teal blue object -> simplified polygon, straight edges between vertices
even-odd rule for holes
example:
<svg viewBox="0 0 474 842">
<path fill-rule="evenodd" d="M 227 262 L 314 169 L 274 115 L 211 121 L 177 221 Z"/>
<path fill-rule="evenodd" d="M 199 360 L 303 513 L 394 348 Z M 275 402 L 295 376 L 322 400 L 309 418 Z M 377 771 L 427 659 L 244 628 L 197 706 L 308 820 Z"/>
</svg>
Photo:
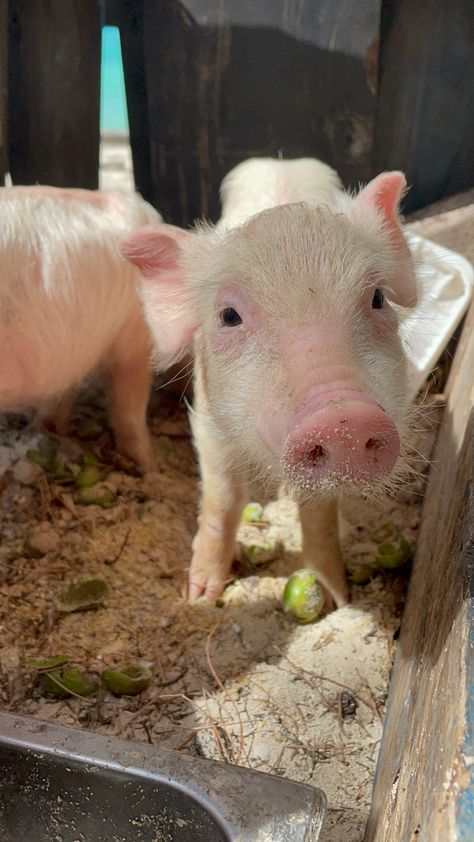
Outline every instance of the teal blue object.
<svg viewBox="0 0 474 842">
<path fill-rule="evenodd" d="M 466 645 L 467 691 L 465 718 L 465 728 L 462 752 L 467 768 L 463 784 L 460 789 L 456 807 L 456 829 L 458 842 L 471 842 L 474 838 L 474 764 L 473 760 L 474 754 L 474 545 L 471 541 L 469 548 L 471 573 L 470 586 L 470 596 L 467 620 L 469 627 L 469 637 Z"/>
<path fill-rule="evenodd" d="M 100 127 L 102 133 L 112 132 L 128 134 L 129 130 L 121 47 L 119 29 L 115 27 L 103 27 L 102 32 L 101 88 L 100 111 Z"/>
</svg>

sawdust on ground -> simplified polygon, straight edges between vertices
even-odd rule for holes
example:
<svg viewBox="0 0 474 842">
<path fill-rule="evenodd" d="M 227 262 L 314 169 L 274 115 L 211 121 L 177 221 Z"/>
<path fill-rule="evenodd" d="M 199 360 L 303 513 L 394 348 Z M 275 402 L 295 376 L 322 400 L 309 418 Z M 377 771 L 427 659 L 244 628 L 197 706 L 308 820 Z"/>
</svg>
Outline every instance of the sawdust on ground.
<svg viewBox="0 0 474 842">
<path fill-rule="evenodd" d="M 361 842 L 367 817 L 393 659 L 406 588 L 404 575 L 378 574 L 366 585 L 352 587 L 352 604 L 308 626 L 298 626 L 281 610 L 281 595 L 287 575 L 299 567 L 300 535 L 292 502 L 280 500 L 265 507 L 265 525 L 242 525 L 239 537 L 242 545 L 277 542 L 276 558 L 255 568 L 244 558 L 236 572 L 241 577 L 228 587 L 218 606 L 187 605 L 180 596 L 196 521 L 198 478 L 185 409 L 173 396 L 160 390 L 154 397 L 150 414 L 158 466 L 157 472 L 143 479 L 114 461 L 107 427 L 95 441 L 86 440 L 92 424 L 105 422 L 101 400 L 85 396 L 76 413 L 73 436 L 63 447 L 72 460 L 84 449 L 96 454 L 118 499 L 110 509 L 80 505 L 68 489 L 50 479 L 24 457 L 28 448 L 36 448 L 38 431 L 18 415 L 1 419 L 0 476 L 1 537 L 0 548 L 0 707 L 63 724 L 244 765 L 321 787 L 328 797 L 329 809 L 323 839 L 327 842 Z M 98 674 L 107 666 L 133 661 L 149 667 L 154 675 L 151 686 L 138 697 L 116 697 L 103 690 L 94 698 L 57 700 L 44 696 L 24 663 L 26 657 L 68 655 L 72 662 Z M 396 534 L 415 543 L 424 479 L 420 476 L 397 500 L 382 504 L 358 501 L 343 506 L 343 544 L 346 555 L 373 564 L 377 544 Z M 106 580 L 110 592 L 104 605 L 96 610 L 59 617 L 55 606 L 69 583 L 94 575 Z M 431 397 L 417 449 L 428 459 L 434 440 L 436 398 Z"/>
</svg>

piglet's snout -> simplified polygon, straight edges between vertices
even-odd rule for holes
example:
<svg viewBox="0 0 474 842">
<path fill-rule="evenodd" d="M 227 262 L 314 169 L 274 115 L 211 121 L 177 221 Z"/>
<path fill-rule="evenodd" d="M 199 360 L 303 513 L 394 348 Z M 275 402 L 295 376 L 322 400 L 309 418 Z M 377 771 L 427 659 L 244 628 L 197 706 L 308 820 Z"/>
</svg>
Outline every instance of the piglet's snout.
<svg viewBox="0 0 474 842">
<path fill-rule="evenodd" d="M 291 480 L 306 487 L 329 480 L 333 483 L 349 481 L 363 485 L 382 478 L 390 473 L 398 458 L 400 447 L 398 432 L 393 422 L 380 407 L 369 400 L 363 400 L 361 395 L 361 400 L 333 400 L 301 419 L 287 438 L 284 449 L 283 459 L 285 468 Z"/>
</svg>

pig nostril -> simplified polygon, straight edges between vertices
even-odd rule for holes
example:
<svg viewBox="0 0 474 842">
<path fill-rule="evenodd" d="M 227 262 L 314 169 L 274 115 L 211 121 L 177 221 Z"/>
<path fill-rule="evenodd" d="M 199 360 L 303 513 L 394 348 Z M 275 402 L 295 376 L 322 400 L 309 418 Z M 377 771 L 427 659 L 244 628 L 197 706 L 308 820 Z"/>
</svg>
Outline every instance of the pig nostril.
<svg viewBox="0 0 474 842">
<path fill-rule="evenodd" d="M 369 438 L 367 441 L 365 446 L 367 451 L 371 453 L 376 454 L 384 448 L 385 444 L 382 440 L 373 438 Z"/>
<path fill-rule="evenodd" d="M 326 455 L 324 449 L 319 445 L 317 445 L 307 452 L 307 459 L 309 462 L 316 463 L 321 461 Z"/>
</svg>

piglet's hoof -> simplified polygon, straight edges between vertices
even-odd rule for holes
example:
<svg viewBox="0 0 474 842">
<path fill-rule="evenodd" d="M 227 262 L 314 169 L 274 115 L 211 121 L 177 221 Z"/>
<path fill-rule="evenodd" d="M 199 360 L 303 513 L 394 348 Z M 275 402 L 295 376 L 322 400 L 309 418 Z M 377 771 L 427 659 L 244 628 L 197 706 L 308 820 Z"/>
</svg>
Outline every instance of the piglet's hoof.
<svg viewBox="0 0 474 842">
<path fill-rule="evenodd" d="M 196 573 L 190 575 L 187 585 L 185 597 L 189 603 L 193 604 L 203 595 L 207 603 L 212 605 L 222 594 L 229 580 L 212 580 L 204 573 L 200 574 Z"/>
</svg>

